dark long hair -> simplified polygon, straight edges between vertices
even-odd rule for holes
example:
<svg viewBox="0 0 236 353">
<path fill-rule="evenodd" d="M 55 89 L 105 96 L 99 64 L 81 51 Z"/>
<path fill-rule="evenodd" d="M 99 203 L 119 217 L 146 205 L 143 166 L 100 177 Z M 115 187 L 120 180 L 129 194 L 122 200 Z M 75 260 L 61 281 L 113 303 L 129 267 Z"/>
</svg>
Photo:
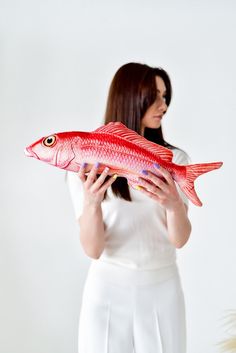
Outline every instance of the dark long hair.
<svg viewBox="0 0 236 353">
<path fill-rule="evenodd" d="M 141 134 L 141 121 L 149 106 L 153 104 L 156 99 L 156 75 L 162 78 L 166 87 L 166 103 L 168 107 L 170 103 L 172 95 L 172 90 L 170 78 L 164 69 L 157 67 L 150 67 L 146 64 L 134 63 L 128 63 L 119 68 L 114 77 L 111 83 L 108 95 L 107 104 L 105 114 L 105 124 L 112 122 L 121 122 L 129 128 Z M 126 178 L 118 177 L 113 183 L 111 187 L 114 194 L 130 202 L 131 198 L 128 185 Z M 145 128 L 144 137 L 149 140 L 170 149 L 175 148 L 165 141 L 163 135 L 161 127 L 154 129 Z"/>
</svg>

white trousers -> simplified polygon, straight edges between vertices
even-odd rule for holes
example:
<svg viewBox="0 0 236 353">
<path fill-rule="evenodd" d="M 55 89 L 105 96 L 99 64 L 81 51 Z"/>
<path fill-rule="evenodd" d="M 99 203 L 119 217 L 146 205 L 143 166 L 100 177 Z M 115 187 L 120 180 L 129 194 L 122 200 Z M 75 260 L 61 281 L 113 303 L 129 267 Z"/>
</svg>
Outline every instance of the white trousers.
<svg viewBox="0 0 236 353">
<path fill-rule="evenodd" d="M 79 353 L 186 353 L 186 335 L 185 306 L 183 293 L 178 271 L 176 264 L 157 270 L 150 270 L 128 269 L 124 267 L 99 260 L 93 260 L 89 270 L 84 289 L 83 294 L 79 325 L 79 336 L 78 341 Z"/>
</svg>

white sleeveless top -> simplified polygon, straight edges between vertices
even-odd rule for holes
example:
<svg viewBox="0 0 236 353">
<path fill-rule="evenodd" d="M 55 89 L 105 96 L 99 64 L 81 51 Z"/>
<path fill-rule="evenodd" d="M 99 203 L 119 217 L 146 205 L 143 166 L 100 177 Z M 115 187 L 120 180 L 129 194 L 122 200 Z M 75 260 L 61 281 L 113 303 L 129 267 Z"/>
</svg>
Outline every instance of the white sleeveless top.
<svg viewBox="0 0 236 353">
<path fill-rule="evenodd" d="M 130 268 L 141 269 L 156 269 L 173 264 L 176 260 L 176 247 L 168 240 L 168 233 L 165 209 L 155 201 L 140 192 L 130 187 L 130 193 L 132 202 L 116 197 L 113 193 L 111 188 L 108 188 L 107 197 L 102 203 L 103 218 L 105 225 L 105 248 L 98 261 L 104 261 Z M 76 173 L 68 172 L 67 180 L 75 212 L 76 220 L 81 215 L 83 207 L 83 188 L 82 183 Z M 187 165 L 190 161 L 188 155 L 183 151 L 179 149 L 173 149 L 173 162 L 177 164 Z M 184 203 L 188 205 L 188 200 L 176 183 L 177 188 Z"/>
</svg>

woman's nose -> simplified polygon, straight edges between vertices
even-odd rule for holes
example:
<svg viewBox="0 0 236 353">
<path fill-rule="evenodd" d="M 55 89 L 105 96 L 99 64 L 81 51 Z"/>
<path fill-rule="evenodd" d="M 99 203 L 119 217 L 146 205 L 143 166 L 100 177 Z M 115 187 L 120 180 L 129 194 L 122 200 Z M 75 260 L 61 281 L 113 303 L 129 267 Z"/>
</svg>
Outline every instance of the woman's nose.
<svg viewBox="0 0 236 353">
<path fill-rule="evenodd" d="M 166 112 L 167 108 L 167 106 L 164 96 L 162 99 L 161 97 L 158 101 L 158 105 L 157 103 L 158 109 L 159 110 L 163 112 Z"/>
</svg>

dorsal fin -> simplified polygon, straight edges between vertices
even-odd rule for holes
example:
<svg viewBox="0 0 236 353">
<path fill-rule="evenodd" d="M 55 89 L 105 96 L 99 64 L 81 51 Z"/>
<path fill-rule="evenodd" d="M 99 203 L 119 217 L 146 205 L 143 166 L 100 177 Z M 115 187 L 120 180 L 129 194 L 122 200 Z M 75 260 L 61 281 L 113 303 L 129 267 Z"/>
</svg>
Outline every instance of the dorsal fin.
<svg viewBox="0 0 236 353">
<path fill-rule="evenodd" d="M 149 141 L 145 138 L 134 131 L 126 127 L 123 123 L 119 122 L 111 122 L 98 128 L 91 133 L 106 133 L 115 134 L 137 145 L 146 149 L 159 157 L 165 161 L 170 162 L 172 161 L 173 155 L 172 151 L 162 146 L 155 143 Z"/>
</svg>

